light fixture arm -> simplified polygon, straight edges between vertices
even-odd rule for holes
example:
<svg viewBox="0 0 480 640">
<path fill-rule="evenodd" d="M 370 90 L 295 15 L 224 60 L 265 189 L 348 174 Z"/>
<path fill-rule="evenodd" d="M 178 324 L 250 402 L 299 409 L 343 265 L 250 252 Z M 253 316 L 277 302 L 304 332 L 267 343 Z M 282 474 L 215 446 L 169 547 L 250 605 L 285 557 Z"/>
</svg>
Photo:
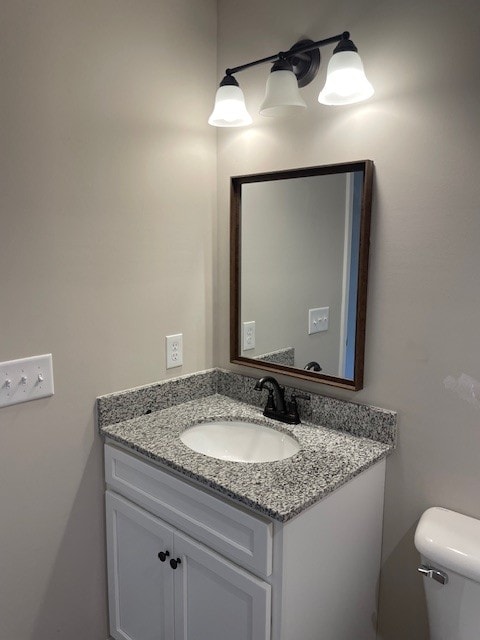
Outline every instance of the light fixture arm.
<svg viewBox="0 0 480 640">
<path fill-rule="evenodd" d="M 314 42 L 310 40 L 305 40 L 292 46 L 290 50 L 282 52 L 232 68 L 227 68 L 225 72 L 225 76 L 230 76 L 255 66 L 266 63 L 273 62 L 280 60 L 285 60 L 290 61 L 296 58 L 302 60 L 304 59 L 303 54 L 317 50 L 321 47 L 337 42 L 345 41 L 349 41 L 350 33 L 346 31 L 341 34 L 320 40 Z M 319 62 L 319 54 L 314 74 L 303 85 L 308 84 L 317 73 Z M 304 56 L 309 63 L 311 57 Z"/>
</svg>

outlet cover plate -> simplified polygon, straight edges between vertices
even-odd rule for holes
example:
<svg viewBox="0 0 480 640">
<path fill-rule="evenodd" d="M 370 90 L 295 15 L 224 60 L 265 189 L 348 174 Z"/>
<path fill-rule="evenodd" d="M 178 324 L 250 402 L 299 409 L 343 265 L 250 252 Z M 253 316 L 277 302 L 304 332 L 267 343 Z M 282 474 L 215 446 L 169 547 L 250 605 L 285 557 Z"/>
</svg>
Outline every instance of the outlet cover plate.
<svg viewBox="0 0 480 640">
<path fill-rule="evenodd" d="M 243 351 L 251 350 L 255 349 L 255 321 L 248 321 L 243 323 Z"/>
<path fill-rule="evenodd" d="M 166 336 L 166 368 L 168 369 L 178 367 L 183 365 L 183 334 L 179 333 L 181 334 L 177 334 Z"/>
<path fill-rule="evenodd" d="M 8 361 L 0 363 L 0 407 L 12 405 L 54 395 L 53 367 L 51 354 L 43 355 Z"/>
</svg>

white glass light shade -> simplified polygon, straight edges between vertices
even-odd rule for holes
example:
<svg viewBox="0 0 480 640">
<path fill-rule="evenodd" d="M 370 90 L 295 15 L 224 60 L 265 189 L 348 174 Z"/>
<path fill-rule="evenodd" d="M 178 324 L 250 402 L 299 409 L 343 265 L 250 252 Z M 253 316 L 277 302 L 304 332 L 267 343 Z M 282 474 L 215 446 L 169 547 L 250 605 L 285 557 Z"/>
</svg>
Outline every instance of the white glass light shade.
<svg viewBox="0 0 480 640">
<path fill-rule="evenodd" d="M 306 104 L 300 94 L 296 77 L 293 71 L 285 70 L 277 70 L 270 72 L 267 80 L 265 97 L 260 108 L 260 115 L 269 117 L 291 115 L 305 108 Z"/>
<path fill-rule="evenodd" d="M 327 70 L 327 77 L 325 85 L 318 98 L 319 102 L 326 105 L 344 105 L 359 102 L 370 98 L 374 93 L 374 89 L 366 77 L 360 56 L 355 51 L 342 51 L 333 54 L 329 62 Z"/>
<path fill-rule="evenodd" d="M 240 87 L 232 85 L 225 85 L 219 87 L 216 94 L 215 103 L 213 111 L 209 118 L 208 123 L 213 126 L 222 127 L 236 127 L 245 126 L 252 123 L 252 119 L 246 108 L 243 93 Z"/>
</svg>

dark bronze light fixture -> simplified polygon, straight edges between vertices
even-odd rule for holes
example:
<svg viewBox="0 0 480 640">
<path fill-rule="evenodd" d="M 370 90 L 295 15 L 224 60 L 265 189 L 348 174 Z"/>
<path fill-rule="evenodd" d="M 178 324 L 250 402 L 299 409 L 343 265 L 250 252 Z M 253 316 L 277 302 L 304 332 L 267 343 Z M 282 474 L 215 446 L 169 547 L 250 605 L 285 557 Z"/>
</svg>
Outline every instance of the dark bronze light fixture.
<svg viewBox="0 0 480 640">
<path fill-rule="evenodd" d="M 260 108 L 260 114 L 269 117 L 289 115 L 302 110 L 307 106 L 298 89 L 310 83 L 316 77 L 320 64 L 320 48 L 329 44 L 338 43 L 328 64 L 326 83 L 319 96 L 319 102 L 326 105 L 342 105 L 351 104 L 365 100 L 373 95 L 374 89 L 365 76 L 362 62 L 348 31 L 341 34 L 317 41 L 302 40 L 294 45 L 288 50 L 226 70 L 216 94 L 214 109 L 208 121 L 211 125 L 221 127 L 237 127 L 251 124 L 252 119 L 246 108 L 243 93 L 234 75 L 259 64 L 274 63 L 268 78 L 265 97 Z"/>
</svg>

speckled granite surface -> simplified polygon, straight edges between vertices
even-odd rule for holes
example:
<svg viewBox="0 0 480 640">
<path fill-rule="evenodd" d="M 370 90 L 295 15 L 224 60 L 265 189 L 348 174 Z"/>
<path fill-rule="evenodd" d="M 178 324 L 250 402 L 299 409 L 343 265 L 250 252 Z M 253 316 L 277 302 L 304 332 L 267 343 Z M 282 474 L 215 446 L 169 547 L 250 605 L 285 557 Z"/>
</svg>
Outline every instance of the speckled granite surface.
<svg viewBox="0 0 480 640">
<path fill-rule="evenodd" d="M 216 393 L 218 384 L 218 371 L 214 369 L 165 380 L 155 383 L 102 396 L 97 399 L 97 421 L 99 428 L 104 425 L 122 421 L 151 412 L 160 410 L 192 400 L 201 398 Z"/>
<path fill-rule="evenodd" d="M 285 365 L 293 367 L 295 362 L 295 351 L 294 347 L 289 347 L 291 348 L 286 348 L 256 356 L 254 359 L 259 360 L 266 362 Z"/>
<path fill-rule="evenodd" d="M 310 423 L 291 426 L 265 418 L 260 409 L 234 398 L 251 387 L 250 378 L 218 370 L 214 370 L 98 398 L 98 418 L 100 434 L 154 461 L 172 469 L 262 514 L 283 522 L 292 518 L 388 454 L 393 449 L 396 423 L 396 413 L 368 407 L 362 412 L 359 408 L 364 406 L 334 400 L 341 405 L 317 402 L 320 397 L 312 393 L 305 409 L 308 414 L 327 415 L 336 423 L 333 429 Z M 179 434 L 188 426 L 213 419 L 233 420 L 242 419 L 267 425 L 290 434 L 300 442 L 300 451 L 290 458 L 282 461 L 263 463 L 243 463 L 222 461 L 192 451 L 179 440 Z M 355 423 L 372 420 L 366 418 L 367 409 L 373 409 L 372 435 L 386 442 L 347 433 L 355 431 Z M 382 432 L 382 416 L 391 426 L 385 430 L 390 434 L 387 439 Z M 264 399 L 258 393 L 254 397 L 262 406 Z M 342 408 L 351 412 L 342 419 Z M 186 400 L 191 392 L 195 397 Z M 364 426 L 356 431 L 365 431 Z"/>
</svg>

